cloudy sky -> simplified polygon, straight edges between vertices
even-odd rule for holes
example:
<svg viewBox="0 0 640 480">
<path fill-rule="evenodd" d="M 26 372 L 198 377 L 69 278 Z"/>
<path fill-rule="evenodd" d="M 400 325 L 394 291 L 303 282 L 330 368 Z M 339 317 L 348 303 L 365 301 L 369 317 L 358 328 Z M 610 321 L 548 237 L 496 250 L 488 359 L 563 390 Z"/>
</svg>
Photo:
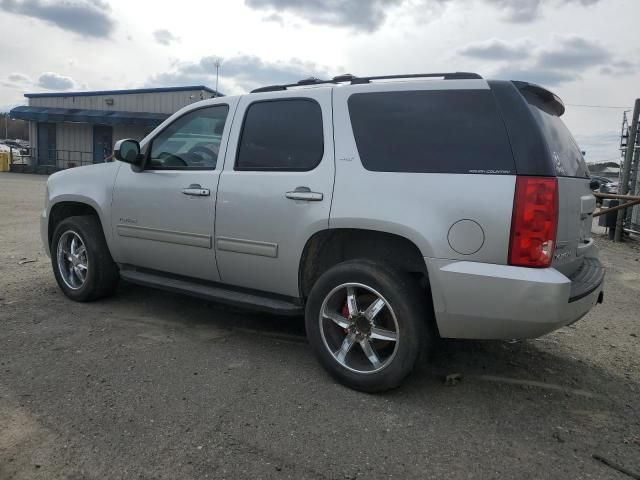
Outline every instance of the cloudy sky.
<svg viewBox="0 0 640 480">
<path fill-rule="evenodd" d="M 558 93 L 567 105 L 566 121 L 590 161 L 618 159 L 618 138 L 622 114 L 640 94 L 640 46 L 637 21 L 640 16 L 640 0 L 182 0 L 178 2 L 145 2 L 137 0 L 0 0 L 0 57 L 3 67 L 0 74 L 0 112 L 25 102 L 23 92 L 87 90 L 206 84 L 215 87 L 215 60 L 222 60 L 219 90 L 227 94 L 242 93 L 261 85 L 293 81 L 310 76 L 325 77 L 345 73 L 360 75 L 446 71 L 475 71 L 487 78 L 520 79 L 539 83 Z"/>
</svg>

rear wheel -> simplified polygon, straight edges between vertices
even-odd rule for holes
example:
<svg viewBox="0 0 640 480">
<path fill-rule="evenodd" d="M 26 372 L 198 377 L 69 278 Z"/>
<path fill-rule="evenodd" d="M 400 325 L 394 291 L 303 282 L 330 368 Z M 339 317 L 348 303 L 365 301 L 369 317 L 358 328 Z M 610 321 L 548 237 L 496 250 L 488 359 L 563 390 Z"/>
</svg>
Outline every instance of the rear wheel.
<svg viewBox="0 0 640 480">
<path fill-rule="evenodd" d="M 306 311 L 306 329 L 312 347 L 323 366 L 340 382 L 354 389 L 371 392 L 387 390 L 398 386 L 406 376 L 410 374 L 426 344 L 428 315 L 422 292 L 410 276 L 392 266 L 366 260 L 347 261 L 335 266 L 323 274 L 315 284 L 308 299 Z"/>
<path fill-rule="evenodd" d="M 94 215 L 68 217 L 60 222 L 55 229 L 52 237 L 51 248 L 51 260 L 56 281 L 66 296 L 76 301 L 82 302 L 95 300 L 112 294 L 116 289 L 119 278 L 118 269 L 109 252 L 100 223 Z"/>
</svg>

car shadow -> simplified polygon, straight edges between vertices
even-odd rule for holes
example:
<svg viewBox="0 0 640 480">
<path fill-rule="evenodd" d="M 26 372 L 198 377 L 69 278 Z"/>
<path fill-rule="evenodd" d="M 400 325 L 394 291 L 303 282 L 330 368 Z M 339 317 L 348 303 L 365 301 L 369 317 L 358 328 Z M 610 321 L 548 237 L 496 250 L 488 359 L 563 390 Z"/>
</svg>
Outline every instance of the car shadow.
<svg viewBox="0 0 640 480">
<path fill-rule="evenodd" d="M 418 367 L 418 373 L 406 381 L 402 390 L 431 388 L 435 385 L 454 386 L 471 382 L 475 384 L 484 383 L 517 391 L 529 390 L 595 399 L 608 398 L 617 403 L 619 388 L 628 388 L 630 381 L 637 387 L 639 383 L 605 370 L 591 362 L 579 359 L 563 348 L 552 335 L 540 338 L 513 342 L 437 339 L 425 362 Z M 156 319 L 189 328 L 227 330 L 250 336 L 269 337 L 292 342 L 306 343 L 304 318 L 300 316 L 278 316 L 247 309 L 225 305 L 130 284 L 123 284 L 117 296 L 106 301 L 115 306 L 125 304 L 130 308 L 141 310 Z"/>
</svg>

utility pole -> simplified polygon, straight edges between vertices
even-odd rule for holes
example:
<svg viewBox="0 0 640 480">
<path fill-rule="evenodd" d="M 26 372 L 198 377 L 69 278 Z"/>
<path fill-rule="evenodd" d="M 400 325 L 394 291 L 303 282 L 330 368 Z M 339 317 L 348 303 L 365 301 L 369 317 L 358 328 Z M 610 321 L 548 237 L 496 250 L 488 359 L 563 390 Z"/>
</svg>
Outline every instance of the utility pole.
<svg viewBox="0 0 640 480">
<path fill-rule="evenodd" d="M 216 77 L 215 90 L 215 94 L 214 94 L 217 98 L 218 92 L 218 85 L 219 75 L 219 71 L 221 64 L 221 60 L 217 58 L 214 64 L 216 69 Z"/>
<path fill-rule="evenodd" d="M 628 192 L 628 186 L 631 168 L 633 162 L 636 139 L 638 128 L 638 121 L 640 113 L 640 99 L 636 99 L 634 106 L 633 114 L 630 128 L 629 129 L 622 174 L 618 193 L 620 195 L 626 195 Z M 616 225 L 614 241 L 619 243 L 622 239 L 624 218 L 626 209 L 623 208 L 618 211 Z"/>
</svg>

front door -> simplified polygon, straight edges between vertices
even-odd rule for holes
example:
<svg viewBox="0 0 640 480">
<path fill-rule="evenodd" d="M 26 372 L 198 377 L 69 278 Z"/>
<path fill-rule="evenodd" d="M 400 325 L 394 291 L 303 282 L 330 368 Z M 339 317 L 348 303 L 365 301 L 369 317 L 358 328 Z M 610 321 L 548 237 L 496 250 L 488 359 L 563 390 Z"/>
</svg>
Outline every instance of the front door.
<svg viewBox="0 0 640 480">
<path fill-rule="evenodd" d="M 45 166 L 55 166 L 57 157 L 56 146 L 56 123 L 51 123 L 39 122 L 37 125 L 37 153 L 38 165 Z"/>
<path fill-rule="evenodd" d="M 104 163 L 106 158 L 112 154 L 113 137 L 112 132 L 112 127 L 103 125 L 94 125 L 93 130 L 93 163 Z"/>
<path fill-rule="evenodd" d="M 222 281 L 228 284 L 295 297 L 299 296 L 298 283 L 299 262 L 307 240 L 317 231 L 327 229 L 328 225 L 334 177 L 331 88 L 320 88 L 285 92 L 256 94 L 243 97 L 239 104 L 230 138 L 227 160 L 220 181 L 216 218 L 216 254 Z"/>
<path fill-rule="evenodd" d="M 113 255 L 117 262 L 164 272 L 214 281 L 219 280 L 213 244 L 216 196 L 219 176 L 224 164 L 224 155 L 230 127 L 227 117 L 237 103 L 237 99 L 225 100 L 212 101 L 208 106 L 189 111 L 176 118 L 151 139 L 141 143 L 147 157 L 145 169 L 138 172 L 128 165 L 122 165 L 117 176 L 113 194 L 112 225 L 114 242 Z"/>
</svg>

